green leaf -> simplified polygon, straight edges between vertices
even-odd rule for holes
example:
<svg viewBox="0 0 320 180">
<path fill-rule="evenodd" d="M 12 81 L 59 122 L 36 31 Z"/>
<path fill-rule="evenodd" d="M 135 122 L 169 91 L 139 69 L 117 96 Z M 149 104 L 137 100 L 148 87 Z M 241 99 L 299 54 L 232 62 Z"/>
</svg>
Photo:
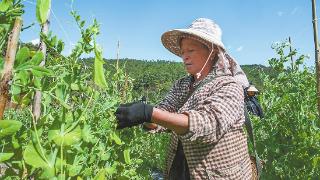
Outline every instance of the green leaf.
<svg viewBox="0 0 320 180">
<path fill-rule="evenodd" d="M 36 77 L 35 75 L 33 83 L 35 87 L 41 89 L 41 85 L 42 87 L 41 82 L 41 77 Z"/>
<path fill-rule="evenodd" d="M 19 50 L 16 55 L 15 63 L 15 67 L 19 67 L 17 66 L 21 65 L 26 62 L 27 59 L 30 58 L 30 52 L 29 48 L 25 47 L 24 47 L 20 49 Z"/>
<path fill-rule="evenodd" d="M 117 144 L 120 145 L 124 144 L 123 143 L 116 133 L 114 132 L 110 134 L 110 138 Z"/>
<path fill-rule="evenodd" d="M 37 0 L 36 11 L 36 16 L 39 23 L 40 24 L 44 24 L 47 20 L 50 12 L 51 4 L 51 0 Z"/>
<path fill-rule="evenodd" d="M 65 89 L 63 85 L 58 85 L 55 90 L 55 96 L 52 95 L 52 97 L 59 101 L 60 104 L 67 109 L 71 109 L 71 107 L 65 102 L 66 100 L 65 101 L 64 89 Z"/>
<path fill-rule="evenodd" d="M 56 48 L 58 53 L 61 53 L 64 48 L 64 41 L 63 43 L 60 39 L 57 44 L 57 47 Z"/>
<path fill-rule="evenodd" d="M 85 142 L 91 142 L 94 138 L 91 132 L 91 130 L 90 126 L 86 124 L 86 126 L 85 124 L 82 130 L 82 137 Z"/>
<path fill-rule="evenodd" d="M 75 122 L 74 121 L 73 113 L 70 111 L 69 111 L 65 114 L 64 118 L 64 122 L 66 122 L 68 124 Z"/>
<path fill-rule="evenodd" d="M 52 70 L 42 67 L 38 66 L 33 66 L 31 70 L 32 74 L 35 76 L 39 77 L 48 76 L 52 76 L 54 74 Z"/>
<path fill-rule="evenodd" d="M 1 24 L 0 22 L 0 49 L 2 49 L 3 50 L 6 43 L 6 40 L 9 34 L 9 32 L 11 29 L 11 24 Z M 1 69 L 0 67 L 0 71 L 1 73 Z"/>
<path fill-rule="evenodd" d="M 143 163 L 143 160 L 141 159 L 135 159 L 135 164 L 138 164 L 139 165 Z"/>
<path fill-rule="evenodd" d="M 4 60 L 1 56 L 0 59 L 0 75 L 3 68 L 4 64 Z"/>
<path fill-rule="evenodd" d="M 13 158 L 14 153 L 0 153 L 0 162 L 3 162 L 10 159 L 12 156 Z"/>
<path fill-rule="evenodd" d="M 106 173 L 105 169 L 100 169 L 100 170 L 96 176 L 95 175 L 94 180 L 105 180 Z"/>
<path fill-rule="evenodd" d="M 21 122 L 13 120 L 0 120 L 0 138 L 4 137 L 5 136 L 11 135 L 15 133 L 21 128 L 22 124 Z"/>
<path fill-rule="evenodd" d="M 78 84 L 74 83 L 71 83 L 71 89 L 75 91 L 78 91 L 80 89 Z"/>
<path fill-rule="evenodd" d="M 63 166 L 67 165 L 66 160 L 67 159 L 61 160 L 61 158 L 57 158 L 55 164 L 54 165 L 56 169 L 61 170 L 61 166 Z"/>
<path fill-rule="evenodd" d="M 101 160 L 106 161 L 110 159 L 111 155 L 111 153 L 109 152 L 103 152 L 100 156 L 100 158 Z"/>
<path fill-rule="evenodd" d="M 13 0 L 2 0 L 0 3 L 0 11 L 3 12 L 7 11 L 9 7 L 13 4 Z"/>
<path fill-rule="evenodd" d="M 12 141 L 11 142 L 13 146 L 14 149 L 17 149 L 21 147 L 18 140 L 15 136 L 12 136 Z"/>
<path fill-rule="evenodd" d="M 64 101 L 64 97 L 65 97 L 64 93 L 64 89 L 65 89 L 63 85 L 58 85 L 55 90 L 55 96 L 59 99 L 63 101 Z"/>
<path fill-rule="evenodd" d="M 11 101 L 16 104 L 18 104 L 19 103 L 21 98 L 20 97 L 19 95 L 14 95 L 11 97 Z"/>
<path fill-rule="evenodd" d="M 62 174 L 61 173 L 56 177 L 54 177 L 56 178 L 52 180 L 63 180 L 67 179 L 65 172 L 64 174 Z"/>
<path fill-rule="evenodd" d="M 53 47 L 55 47 L 57 43 L 57 36 L 55 36 L 51 38 L 50 45 Z"/>
<path fill-rule="evenodd" d="M 57 176 L 55 175 L 56 169 L 54 165 L 55 162 L 54 161 L 50 161 L 50 159 L 48 160 L 51 162 L 46 163 L 43 158 L 42 158 L 38 152 L 38 150 L 36 150 L 32 144 L 29 144 L 26 149 L 23 156 L 26 163 L 34 167 L 35 168 L 41 168 L 41 171 L 38 173 L 40 174 L 39 178 L 42 179 L 51 179 Z M 53 156 L 51 155 L 56 156 L 57 152 L 56 154 L 57 151 L 53 152 L 51 152 L 50 156 L 47 158 L 50 158 Z M 59 160 L 58 158 L 57 163 Z M 55 156 L 54 159 L 55 161 Z"/>
<path fill-rule="evenodd" d="M 16 72 L 23 70 L 31 70 L 34 66 L 30 64 L 27 62 L 28 63 L 24 63 L 22 64 L 17 66 L 14 70 Z"/>
<path fill-rule="evenodd" d="M 94 44 L 95 59 L 94 64 L 94 80 L 95 84 L 102 88 L 106 88 L 107 87 L 107 83 L 104 74 L 104 70 L 103 66 L 104 62 L 102 56 L 102 50 L 95 42 Z"/>
<path fill-rule="evenodd" d="M 41 137 L 43 132 L 43 128 L 41 127 L 40 126 L 38 130 L 37 128 L 37 134 L 35 131 L 31 130 L 30 129 L 31 133 L 31 138 L 32 142 L 38 142 L 38 138 L 36 137 Z"/>
<path fill-rule="evenodd" d="M 19 71 L 16 75 L 15 73 L 15 78 L 18 80 L 19 79 L 22 85 L 26 86 L 29 82 L 30 78 L 29 72 L 24 70 Z"/>
<path fill-rule="evenodd" d="M 56 144 L 60 146 L 70 146 L 79 143 L 81 139 L 81 130 L 80 126 L 77 126 L 75 129 L 70 132 L 67 133 L 63 131 L 59 130 L 49 130 L 48 135 L 48 137 L 51 142 L 52 139 L 55 143 Z"/>
<path fill-rule="evenodd" d="M 28 92 L 28 93 L 23 96 L 20 103 L 25 106 L 29 105 L 30 104 L 33 92 L 31 91 Z"/>
<path fill-rule="evenodd" d="M 123 155 L 124 153 L 124 159 L 126 164 L 131 164 L 130 152 L 129 149 L 125 149 L 127 150 L 124 150 Z"/>
<path fill-rule="evenodd" d="M 108 164 L 107 167 L 105 169 L 107 175 L 110 176 L 111 176 L 116 173 L 117 167 L 119 163 L 118 161 L 114 161 L 113 165 L 108 167 Z"/>
<path fill-rule="evenodd" d="M 52 101 L 52 100 L 51 96 L 47 94 L 43 94 L 43 99 L 42 104 L 46 105 L 44 106 L 49 106 Z"/>
<path fill-rule="evenodd" d="M 65 102 L 61 99 L 56 97 L 57 96 L 51 96 L 55 99 L 58 100 L 61 105 L 65 108 L 67 109 L 71 109 L 71 106 L 70 106 Z"/>
<path fill-rule="evenodd" d="M 11 88 L 10 94 L 11 93 L 13 95 L 19 95 L 21 92 L 21 88 L 20 87 L 16 85 L 12 85 Z"/>
<path fill-rule="evenodd" d="M 42 61 L 44 57 L 42 52 L 41 51 L 37 51 L 35 55 L 34 55 L 30 61 L 31 64 L 34 65 L 39 65 Z"/>
<path fill-rule="evenodd" d="M 36 149 L 31 141 L 27 146 L 23 154 L 23 157 L 26 163 L 36 168 L 44 168 L 49 166 L 44 159 L 39 153 L 41 151 L 36 150 Z"/>
<path fill-rule="evenodd" d="M 320 161 L 320 155 L 319 157 L 315 157 L 312 159 L 312 163 L 314 167 L 317 167 Z M 1 161 L 0 160 L 0 162 L 1 162 Z"/>
<path fill-rule="evenodd" d="M 79 174 L 80 174 L 82 167 L 81 165 L 67 165 L 68 172 L 69 176 L 73 177 Z"/>
<path fill-rule="evenodd" d="M 42 169 L 44 170 L 43 171 L 40 176 L 41 179 L 49 179 L 55 177 L 55 168 L 53 167 L 46 167 Z"/>
</svg>

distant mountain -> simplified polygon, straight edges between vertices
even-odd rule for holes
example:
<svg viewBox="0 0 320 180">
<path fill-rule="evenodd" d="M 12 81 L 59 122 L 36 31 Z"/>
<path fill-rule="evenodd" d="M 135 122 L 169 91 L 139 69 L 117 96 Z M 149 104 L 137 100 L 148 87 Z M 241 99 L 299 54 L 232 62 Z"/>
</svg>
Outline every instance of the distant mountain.
<svg viewBox="0 0 320 180">
<path fill-rule="evenodd" d="M 155 96 L 160 97 L 164 96 L 171 87 L 174 82 L 187 74 L 182 63 L 163 60 L 154 60 L 150 61 L 148 60 L 126 59 L 119 59 L 119 67 L 124 69 L 124 70 L 130 77 L 134 79 L 134 85 L 133 90 L 138 93 L 146 92 L 154 94 L 150 96 L 157 98 Z M 246 74 L 249 81 L 253 83 L 260 91 L 263 91 L 263 83 L 260 75 L 264 72 L 268 74 L 272 74 L 272 68 L 257 64 L 251 65 L 240 65 Z M 105 59 L 105 68 L 109 70 L 113 73 L 115 72 L 116 60 L 114 59 Z M 90 64 L 94 62 L 92 58 L 87 58 L 82 60 L 86 63 Z"/>
</svg>

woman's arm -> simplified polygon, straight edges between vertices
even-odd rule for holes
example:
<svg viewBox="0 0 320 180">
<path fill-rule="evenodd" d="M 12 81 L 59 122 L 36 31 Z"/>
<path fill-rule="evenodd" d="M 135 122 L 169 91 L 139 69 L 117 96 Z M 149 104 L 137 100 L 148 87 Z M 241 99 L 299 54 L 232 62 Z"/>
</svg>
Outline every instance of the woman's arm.
<svg viewBox="0 0 320 180">
<path fill-rule="evenodd" d="M 184 114 L 171 113 L 157 108 L 155 108 L 153 109 L 152 118 L 152 122 L 162 126 L 171 130 L 180 135 L 184 134 L 188 132 L 188 116 Z"/>
<path fill-rule="evenodd" d="M 175 129 L 177 129 L 174 125 L 170 123 L 168 124 L 165 122 L 169 120 L 162 119 L 169 115 L 170 117 L 177 112 L 179 108 L 186 99 L 188 94 L 190 81 L 191 81 L 189 76 L 187 76 L 175 82 L 175 83 L 171 89 L 167 94 L 165 97 L 155 108 L 157 111 L 155 115 L 155 118 L 160 117 L 160 119 L 155 119 L 158 123 L 155 122 L 151 123 L 144 123 L 144 128 L 150 132 L 151 133 L 162 132 L 166 130 L 167 129 L 172 130 L 178 133 Z M 178 129 L 180 129 L 179 126 Z"/>
</svg>

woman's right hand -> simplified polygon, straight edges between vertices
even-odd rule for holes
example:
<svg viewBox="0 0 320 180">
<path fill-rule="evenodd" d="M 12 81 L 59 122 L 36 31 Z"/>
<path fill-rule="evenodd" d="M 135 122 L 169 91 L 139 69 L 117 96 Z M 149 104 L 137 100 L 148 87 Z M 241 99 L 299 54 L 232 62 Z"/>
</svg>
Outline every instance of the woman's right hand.
<svg viewBox="0 0 320 180">
<path fill-rule="evenodd" d="M 150 130 L 148 131 L 156 129 L 158 126 L 157 124 L 153 123 L 145 123 L 144 122 L 143 127 L 145 130 Z"/>
</svg>

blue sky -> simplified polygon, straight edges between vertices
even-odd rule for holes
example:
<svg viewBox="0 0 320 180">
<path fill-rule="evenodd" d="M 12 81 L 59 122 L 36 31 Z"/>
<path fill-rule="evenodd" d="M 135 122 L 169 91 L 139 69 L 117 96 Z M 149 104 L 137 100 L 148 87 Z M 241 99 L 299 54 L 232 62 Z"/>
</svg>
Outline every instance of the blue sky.
<svg viewBox="0 0 320 180">
<path fill-rule="evenodd" d="M 311 7 L 311 0 L 223 0 L 113 0 L 86 0 L 74 0 L 73 7 L 81 16 L 81 17 L 91 23 L 95 17 L 101 25 L 101 33 L 98 38 L 98 42 L 103 48 L 105 58 L 116 58 L 118 39 L 120 42 L 120 58 L 130 58 L 150 60 L 155 60 L 159 59 L 177 61 L 181 61 L 180 58 L 172 54 L 163 47 L 160 40 L 161 34 L 170 29 L 187 27 L 193 20 L 200 17 L 204 17 L 212 19 L 218 23 L 222 29 L 223 33 L 222 39 L 230 54 L 237 59 L 241 65 L 248 64 L 260 64 L 267 65 L 267 59 L 277 56 L 271 48 L 272 43 L 286 40 L 290 36 L 294 47 L 302 54 L 310 55 L 310 59 L 306 63 L 310 66 L 314 66 L 314 54 L 313 33 Z M 79 38 L 79 31 L 76 26 L 74 21 L 70 14 L 72 1 L 70 0 L 52 0 L 52 6 L 51 23 L 50 28 L 59 38 L 63 39 L 66 44 L 64 53 L 68 54 L 73 46 Z M 24 16 L 24 23 L 26 26 L 36 21 L 35 12 L 35 0 L 23 0 L 26 7 L 26 12 Z M 22 32 L 21 37 L 24 42 L 36 41 L 39 37 L 39 27 L 36 25 Z M 320 11 L 319 4 L 316 9 Z"/>
</svg>

